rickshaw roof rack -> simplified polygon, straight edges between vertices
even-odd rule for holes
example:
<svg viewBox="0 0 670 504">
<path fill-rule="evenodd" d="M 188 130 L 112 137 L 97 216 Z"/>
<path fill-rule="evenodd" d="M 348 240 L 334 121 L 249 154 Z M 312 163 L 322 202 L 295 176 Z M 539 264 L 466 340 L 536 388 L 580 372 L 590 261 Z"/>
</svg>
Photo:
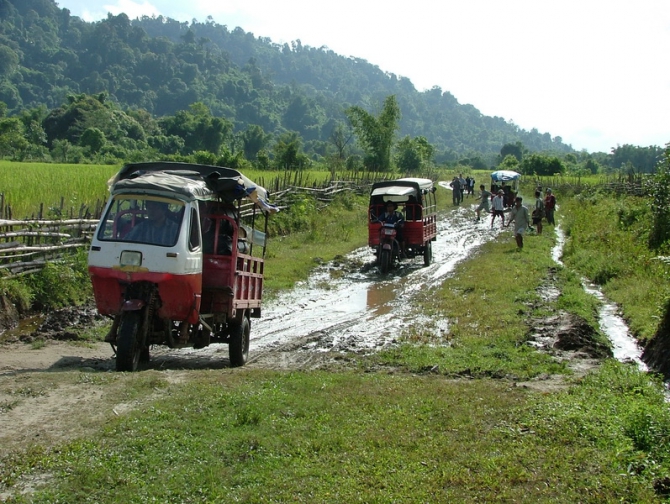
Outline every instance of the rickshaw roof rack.
<svg viewBox="0 0 670 504">
<path fill-rule="evenodd" d="M 122 167 L 115 177 L 115 182 L 126 179 L 136 177 L 139 173 L 158 172 L 195 172 L 205 179 L 211 176 L 216 176 L 226 178 L 245 177 L 242 173 L 237 170 L 231 168 L 198 164 L 176 162 L 159 161 L 155 162 L 128 163 Z"/>
<path fill-rule="evenodd" d="M 277 212 L 277 208 L 267 202 L 267 191 L 249 179 L 240 172 L 231 168 L 187 163 L 169 162 L 144 162 L 126 164 L 109 182 L 111 192 L 154 190 L 181 195 L 189 199 L 208 199 L 217 198 L 227 202 L 232 202 L 247 197 L 263 210 L 270 213 Z"/>
</svg>

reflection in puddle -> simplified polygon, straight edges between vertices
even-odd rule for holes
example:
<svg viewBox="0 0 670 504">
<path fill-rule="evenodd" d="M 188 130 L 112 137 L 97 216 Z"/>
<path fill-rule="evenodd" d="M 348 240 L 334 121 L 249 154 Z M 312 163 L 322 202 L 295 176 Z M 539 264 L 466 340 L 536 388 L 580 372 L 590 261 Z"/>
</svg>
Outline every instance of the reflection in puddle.
<svg viewBox="0 0 670 504">
<path fill-rule="evenodd" d="M 383 315 L 389 313 L 391 310 L 390 302 L 394 300 L 396 294 L 393 286 L 386 283 L 373 283 L 368 287 L 367 294 L 367 309 L 372 312 L 378 315 Z"/>
<path fill-rule="evenodd" d="M 19 319 L 17 327 L 7 330 L 2 333 L 2 337 L 8 341 L 18 339 L 24 335 L 31 334 L 37 330 L 40 325 L 45 321 L 45 317 L 42 313 L 31 317 Z"/>
<path fill-rule="evenodd" d="M 594 296 L 601 302 L 601 307 L 599 313 L 599 321 L 600 329 L 605 333 L 612 343 L 612 349 L 614 357 L 620 361 L 634 361 L 640 370 L 647 371 L 648 369 L 646 365 L 641 359 L 642 350 L 635 339 L 630 334 L 628 328 L 625 322 L 618 314 L 618 308 L 615 304 L 607 300 L 603 294 L 596 285 L 583 278 L 582 284 L 585 291 Z M 552 258 L 559 264 L 563 265 L 561 258 L 563 249 L 565 242 L 565 235 L 559 224 L 555 229 L 557 239 L 556 244 L 552 250 Z"/>
</svg>

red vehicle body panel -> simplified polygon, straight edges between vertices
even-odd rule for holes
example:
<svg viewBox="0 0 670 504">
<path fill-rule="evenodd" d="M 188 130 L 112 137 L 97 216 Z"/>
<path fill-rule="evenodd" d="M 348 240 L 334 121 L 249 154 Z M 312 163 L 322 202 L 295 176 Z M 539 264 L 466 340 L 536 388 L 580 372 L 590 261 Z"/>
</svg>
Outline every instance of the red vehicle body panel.
<svg viewBox="0 0 670 504">
<path fill-rule="evenodd" d="M 203 273 L 203 287 L 201 309 L 202 313 L 225 313 L 230 317 L 234 317 L 237 309 L 252 309 L 249 316 L 260 317 L 260 311 L 262 296 L 264 265 L 264 259 L 239 253 L 234 255 L 206 255 L 204 260 Z M 234 260 L 237 268 L 231 268 Z"/>
<path fill-rule="evenodd" d="M 123 285 L 134 282 L 147 281 L 158 285 L 161 305 L 157 313 L 162 317 L 178 321 L 197 322 L 201 304 L 202 274 L 180 275 L 165 273 L 139 272 L 129 272 L 111 268 L 89 267 L 89 270 L 98 311 L 104 315 L 115 315 L 120 312 L 124 300 L 123 293 Z"/>
</svg>

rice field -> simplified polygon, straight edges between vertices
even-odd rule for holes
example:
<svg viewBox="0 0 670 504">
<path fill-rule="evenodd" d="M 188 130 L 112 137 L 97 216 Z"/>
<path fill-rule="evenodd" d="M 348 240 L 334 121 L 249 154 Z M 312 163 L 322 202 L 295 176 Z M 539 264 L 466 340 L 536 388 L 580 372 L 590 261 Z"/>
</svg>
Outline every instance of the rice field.
<svg viewBox="0 0 670 504">
<path fill-rule="evenodd" d="M 1 218 L 19 219 L 37 217 L 41 205 L 43 208 L 42 217 L 47 218 L 56 214 L 56 209 L 66 215 L 72 214 L 77 215 L 82 205 L 93 209 L 107 199 L 107 181 L 121 167 L 116 165 L 89 165 L 67 164 L 27 163 L 0 161 L 0 193 L 3 202 Z"/>
<path fill-rule="evenodd" d="M 0 218 L 24 219 L 37 217 L 42 207 L 42 218 L 49 218 L 57 215 L 78 216 L 82 207 L 88 208 L 92 212 L 106 200 L 108 193 L 107 181 L 121 168 L 121 165 L 95 165 L 39 163 L 0 161 Z M 269 188 L 279 186 L 320 183 L 328 179 L 331 174 L 323 171 L 308 171 L 295 173 L 279 172 L 266 172 L 254 170 L 245 170 L 245 175 L 256 182 Z"/>
</svg>

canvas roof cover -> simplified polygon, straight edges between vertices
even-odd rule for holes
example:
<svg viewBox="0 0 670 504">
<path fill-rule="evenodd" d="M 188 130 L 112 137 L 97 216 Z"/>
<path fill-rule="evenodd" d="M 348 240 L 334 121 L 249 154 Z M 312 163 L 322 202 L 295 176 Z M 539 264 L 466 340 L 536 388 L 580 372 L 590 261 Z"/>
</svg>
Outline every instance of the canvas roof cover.
<svg viewBox="0 0 670 504">
<path fill-rule="evenodd" d="M 274 212 L 278 210 L 267 202 L 267 191 L 262 187 L 256 184 L 238 171 L 230 168 L 186 163 L 165 162 L 127 163 L 109 182 L 111 193 L 154 191 L 188 200 L 217 198 L 230 202 L 246 197 L 250 199 L 265 211 Z"/>
</svg>

